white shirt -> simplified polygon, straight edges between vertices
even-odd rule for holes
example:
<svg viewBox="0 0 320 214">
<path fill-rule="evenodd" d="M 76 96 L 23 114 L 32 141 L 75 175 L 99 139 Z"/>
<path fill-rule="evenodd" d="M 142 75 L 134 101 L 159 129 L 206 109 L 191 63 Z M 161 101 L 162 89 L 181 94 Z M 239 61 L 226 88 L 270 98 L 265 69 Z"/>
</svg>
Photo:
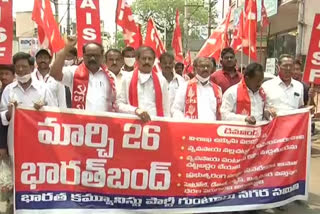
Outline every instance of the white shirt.
<svg viewBox="0 0 320 214">
<path fill-rule="evenodd" d="M 29 107 L 33 107 L 34 103 L 41 102 L 45 103 L 45 105 L 50 106 L 57 106 L 56 98 L 55 100 L 50 90 L 48 89 L 47 85 L 39 81 L 36 81 L 32 80 L 31 84 L 25 91 L 20 85 L 17 81 L 15 81 L 10 84 L 4 89 L 1 100 L 1 117 L 2 123 L 3 125 L 7 125 L 10 123 L 7 119 L 5 114 L 6 114 L 8 107 L 9 102 L 17 101 L 18 105 Z"/>
<path fill-rule="evenodd" d="M 151 74 L 144 74 L 139 71 L 137 87 L 139 108 L 140 108 L 148 112 L 150 116 L 157 116 L 155 92 L 152 75 Z M 117 104 L 119 108 L 119 112 L 126 113 L 135 114 L 136 107 L 130 105 L 129 98 L 129 90 L 132 77 L 133 75 L 133 71 L 124 76 L 123 77 L 121 89 L 120 93 L 117 94 Z M 169 117 L 170 115 L 169 99 L 168 86 L 167 80 L 163 77 L 161 73 L 157 73 L 158 78 L 159 80 L 162 93 L 162 102 L 163 106 L 164 116 Z"/>
<path fill-rule="evenodd" d="M 237 93 L 238 85 L 242 83 L 237 83 L 239 84 L 234 85 L 227 89 L 223 95 L 221 108 L 221 112 L 222 120 L 233 121 L 244 121 L 247 116 L 247 115 L 236 114 L 237 104 Z M 263 119 L 264 108 L 264 104 L 263 100 L 258 91 L 254 93 L 249 89 L 247 88 L 251 104 L 251 116 L 255 116 L 253 117 L 258 121 L 262 121 Z"/>
<path fill-rule="evenodd" d="M 286 86 L 280 78 L 281 77 L 277 77 L 275 78 L 264 82 L 262 86 L 266 94 L 267 98 L 267 107 L 273 107 L 278 112 L 284 112 L 284 113 L 290 110 L 298 109 L 304 105 L 303 97 L 304 97 L 303 85 L 299 82 L 291 78 L 291 82 L 289 86 Z"/>
<path fill-rule="evenodd" d="M 203 85 L 198 81 L 197 86 L 197 100 L 198 118 L 199 120 L 210 121 L 215 121 L 216 119 L 216 111 L 217 103 L 213 88 L 209 82 L 207 84 Z M 171 109 L 171 113 L 173 118 L 181 118 L 179 119 L 185 118 L 185 108 L 186 96 L 188 84 L 186 81 L 185 83 L 180 86 L 175 97 L 175 99 L 173 105 Z"/>
<path fill-rule="evenodd" d="M 174 74 L 172 81 L 169 84 L 169 96 L 170 108 L 172 107 L 178 88 L 185 83 L 185 82 L 184 78 L 179 75 L 175 73 Z"/>
<path fill-rule="evenodd" d="M 128 75 L 126 74 L 130 72 L 124 70 L 124 68 L 123 66 L 117 75 L 116 74 L 117 89 L 117 93 L 120 93 L 122 84 L 122 80 L 124 75 Z"/>
<path fill-rule="evenodd" d="M 38 81 L 45 83 L 51 92 L 55 100 L 56 98 L 58 105 L 58 107 L 62 108 L 66 108 L 66 97 L 65 86 L 59 82 L 57 81 L 52 77 L 51 77 L 49 73 L 43 77 L 37 68 L 32 73 L 31 75 L 33 80 Z"/>
<path fill-rule="evenodd" d="M 101 67 L 97 72 L 93 74 L 93 73 L 89 71 L 89 75 L 88 88 L 86 98 L 86 110 L 93 111 L 107 111 L 112 112 L 112 99 L 111 95 L 112 89 L 110 84 L 108 78 Z M 61 82 L 65 85 L 69 87 L 72 94 L 73 90 L 73 85 L 74 75 L 76 70 L 79 66 L 68 66 L 63 68 L 63 78 Z M 111 71 L 110 71 L 112 78 L 117 79 Z M 116 80 L 115 85 L 117 88 Z"/>
</svg>

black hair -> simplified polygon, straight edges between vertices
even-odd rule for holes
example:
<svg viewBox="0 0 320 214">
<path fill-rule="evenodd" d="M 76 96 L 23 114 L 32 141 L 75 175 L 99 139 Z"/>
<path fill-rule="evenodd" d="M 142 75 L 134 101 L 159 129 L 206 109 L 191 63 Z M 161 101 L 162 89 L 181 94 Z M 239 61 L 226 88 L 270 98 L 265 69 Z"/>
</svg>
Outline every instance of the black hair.
<svg viewBox="0 0 320 214">
<path fill-rule="evenodd" d="M 175 68 L 180 65 L 182 66 L 182 69 L 184 69 L 184 64 L 180 62 L 178 62 L 175 64 Z"/>
<path fill-rule="evenodd" d="M 246 68 L 244 72 L 244 76 L 246 77 L 247 76 L 250 78 L 254 77 L 256 72 L 258 71 L 259 72 L 263 73 L 264 71 L 263 66 L 261 64 L 257 63 L 254 62 L 254 63 L 249 64 Z"/>
<path fill-rule="evenodd" d="M 294 57 L 292 55 L 288 54 L 283 54 L 281 55 L 280 56 L 278 62 L 279 66 L 280 65 L 282 64 L 282 60 L 285 58 L 291 58 L 294 62 Z"/>
<path fill-rule="evenodd" d="M 49 56 L 50 60 L 52 57 L 49 52 L 49 51 L 45 49 L 42 49 L 38 51 L 35 56 L 36 58 L 42 53 L 48 56 Z"/>
<path fill-rule="evenodd" d="M 235 54 L 234 49 L 230 47 L 228 47 L 224 48 L 221 52 L 221 58 L 225 57 L 223 56 L 226 55 L 228 53 L 230 53 L 235 56 Z"/>
<path fill-rule="evenodd" d="M 77 57 L 77 48 L 73 47 L 69 52 L 71 54 L 76 57 Z"/>
<path fill-rule="evenodd" d="M 130 52 L 133 51 L 134 53 L 135 49 L 133 47 L 129 46 L 125 47 L 122 51 L 122 56 L 124 56 L 126 52 Z"/>
<path fill-rule="evenodd" d="M 294 60 L 294 65 L 300 65 L 298 66 L 302 67 L 302 63 L 301 60 L 297 59 Z"/>
<path fill-rule="evenodd" d="M 13 74 L 15 74 L 14 66 L 12 64 L 8 65 L 10 64 L 0 64 L 0 70 L 8 70 Z"/>
<path fill-rule="evenodd" d="M 104 49 L 102 45 L 100 43 L 94 42 L 88 42 L 90 43 L 86 43 L 82 48 L 83 55 L 84 53 L 85 55 L 85 50 L 88 45 L 93 44 L 97 46 L 101 49 L 101 53 L 103 54 L 104 53 Z"/>
<path fill-rule="evenodd" d="M 15 65 L 18 60 L 27 60 L 30 66 L 34 66 L 35 59 L 34 61 L 34 59 L 30 54 L 22 52 L 20 52 L 16 53 L 13 57 L 13 64 Z"/>
<path fill-rule="evenodd" d="M 214 68 L 217 66 L 216 61 L 214 57 L 211 57 L 211 61 L 213 65 Z"/>
<path fill-rule="evenodd" d="M 162 54 L 161 53 L 160 60 L 159 58 L 160 62 L 164 60 L 166 58 L 168 58 L 172 60 L 173 62 L 174 60 L 174 56 L 171 54 L 167 52 L 166 52 Z"/>
<path fill-rule="evenodd" d="M 145 45 L 141 46 L 140 46 L 137 51 L 136 54 L 136 58 L 138 58 L 138 60 L 140 56 L 142 51 L 148 51 L 152 52 L 154 59 L 156 56 L 155 52 L 151 47 L 147 46 L 143 46 Z"/>
<path fill-rule="evenodd" d="M 105 57 L 107 60 L 107 56 L 110 52 L 114 52 L 119 53 L 120 56 L 121 54 L 120 50 L 111 48 L 112 49 L 110 49 L 105 53 Z"/>
</svg>

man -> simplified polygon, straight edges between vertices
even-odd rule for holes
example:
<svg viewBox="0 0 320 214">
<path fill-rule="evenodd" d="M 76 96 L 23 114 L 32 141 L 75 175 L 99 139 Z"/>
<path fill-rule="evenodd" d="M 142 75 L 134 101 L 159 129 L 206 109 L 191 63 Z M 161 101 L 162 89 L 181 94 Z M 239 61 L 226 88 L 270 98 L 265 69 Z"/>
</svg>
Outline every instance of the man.
<svg viewBox="0 0 320 214">
<path fill-rule="evenodd" d="M 302 83 L 297 81 L 292 78 L 294 65 L 294 61 L 293 56 L 286 54 L 280 56 L 278 63 L 279 73 L 278 77 L 272 79 L 264 82 L 262 86 L 266 94 L 267 106 L 273 106 L 277 112 L 281 112 L 285 113 L 291 110 L 300 108 L 304 106 L 304 94 L 303 87 Z"/>
<path fill-rule="evenodd" d="M 213 58 L 212 56 L 211 61 L 213 65 L 212 70 L 212 74 L 216 72 L 216 68 L 217 66 L 216 61 L 214 57 Z"/>
<path fill-rule="evenodd" d="M 67 54 L 64 63 L 65 66 L 70 66 L 77 65 L 78 63 L 77 54 L 77 50 L 74 46 Z"/>
<path fill-rule="evenodd" d="M 68 37 L 68 40 L 64 49 L 58 53 L 56 59 L 51 67 L 50 74 L 53 77 L 58 81 L 69 87 L 72 92 L 72 108 L 83 109 L 91 111 L 116 111 L 115 99 L 116 93 L 116 87 L 115 76 L 102 64 L 104 51 L 101 44 L 91 42 L 83 46 L 83 62 L 78 66 L 63 67 L 67 53 L 72 49 L 77 42 L 76 37 Z"/>
<path fill-rule="evenodd" d="M 166 80 L 161 73 L 156 73 L 154 66 L 155 57 L 155 53 L 153 49 L 147 46 L 141 46 L 137 51 L 136 60 L 137 64 L 137 68 L 132 72 L 124 76 L 122 83 L 121 90 L 117 98 L 117 102 L 120 112 L 125 113 L 135 114 L 142 119 L 143 122 L 147 122 L 151 120 L 150 116 L 166 116 L 166 117 L 170 116 L 169 104 L 168 85 Z"/>
<path fill-rule="evenodd" d="M 30 54 L 19 52 L 13 56 L 13 62 L 15 69 L 16 80 L 10 84 L 4 89 L 3 94 L 1 100 L 1 117 L 2 125 L 8 126 L 12 116 L 13 106 L 22 106 L 33 107 L 39 110 L 43 105 L 53 106 L 57 106 L 57 103 L 50 91 L 44 83 L 35 80 L 31 78 L 31 74 L 34 69 L 34 61 Z M 9 154 L 12 154 L 12 148 L 9 144 Z"/>
<path fill-rule="evenodd" d="M 203 57 L 200 57 L 195 59 L 193 64 L 194 68 L 195 78 L 191 79 L 188 83 L 183 85 L 179 88 L 175 98 L 173 106 L 171 109 L 172 116 L 175 118 L 183 118 L 196 119 L 210 121 L 215 121 L 221 119 L 220 113 L 220 109 L 222 97 L 222 93 L 220 87 L 214 83 L 210 82 L 210 77 L 213 67 L 211 59 Z"/>
<path fill-rule="evenodd" d="M 173 69 L 174 65 L 174 57 L 173 55 L 166 52 L 160 56 L 160 66 L 162 71 L 162 75 L 164 76 L 167 81 L 169 85 L 169 95 L 170 109 L 172 105 L 176 94 L 177 89 L 185 82 L 182 76 L 179 75 L 175 73 Z"/>
<path fill-rule="evenodd" d="M 47 84 L 47 86 L 51 91 L 54 97 L 57 101 L 59 107 L 62 108 L 66 108 L 66 94 L 64 85 L 63 85 L 55 80 L 54 78 L 50 76 L 49 72 L 50 70 L 50 66 L 52 58 L 50 51 L 46 49 L 40 49 L 36 54 L 36 61 L 37 67 L 31 75 L 34 80 L 43 82 L 43 83 Z"/>
<path fill-rule="evenodd" d="M 117 91 L 120 91 L 121 84 L 122 78 L 124 74 L 124 71 L 121 69 L 123 65 L 123 60 L 121 52 L 117 49 L 110 49 L 105 53 L 106 64 L 110 72 L 111 71 L 116 77 L 117 87 Z"/>
<path fill-rule="evenodd" d="M 175 71 L 178 75 L 183 76 L 184 64 L 180 62 L 177 62 L 175 65 Z"/>
<path fill-rule="evenodd" d="M 0 98 L 1 98 L 4 88 L 8 85 L 13 82 L 15 76 L 14 67 L 13 65 L 0 65 L 0 79 L 2 86 L 1 84 Z"/>
<path fill-rule="evenodd" d="M 222 49 L 221 56 L 221 60 L 220 62 L 222 66 L 222 70 L 219 70 L 215 72 L 211 75 L 211 80 L 215 83 L 221 87 L 223 93 L 230 87 L 235 84 L 239 83 L 242 77 L 242 74 L 236 70 L 236 61 L 235 54 L 233 49 L 229 47 Z"/>
<path fill-rule="evenodd" d="M 14 73 L 14 66 L 12 65 L 0 65 L 0 80 L 2 84 L 0 95 L 0 100 L 3 92 L 7 85 L 8 85 L 13 82 L 15 74 Z M 7 126 L 3 126 L 1 122 L 0 125 L 0 160 L 5 158 L 7 154 L 7 134 L 8 130 Z"/>
<path fill-rule="evenodd" d="M 234 85 L 227 89 L 223 96 L 221 109 L 222 119 L 229 121 L 242 121 L 252 125 L 256 124 L 256 121 L 262 121 L 265 117 L 265 119 L 269 119 L 270 115 L 276 116 L 272 110 L 265 110 L 266 96 L 261 86 L 264 79 L 264 73 L 262 65 L 255 63 L 250 63 L 246 68 L 244 73 L 244 77 L 240 83 Z"/>
<path fill-rule="evenodd" d="M 128 72 L 132 72 L 134 70 L 135 58 L 135 49 L 129 46 L 127 47 L 125 47 L 122 51 L 122 56 L 124 60 L 124 65 L 122 69 L 124 71 Z"/>
</svg>

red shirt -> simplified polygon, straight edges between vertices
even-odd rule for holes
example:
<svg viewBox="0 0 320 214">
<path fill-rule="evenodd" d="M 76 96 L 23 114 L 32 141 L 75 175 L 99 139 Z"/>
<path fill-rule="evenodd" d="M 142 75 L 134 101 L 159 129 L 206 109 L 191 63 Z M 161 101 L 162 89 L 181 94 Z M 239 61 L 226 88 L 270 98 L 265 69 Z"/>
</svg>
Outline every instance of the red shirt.
<svg viewBox="0 0 320 214">
<path fill-rule="evenodd" d="M 232 77 L 229 74 L 229 72 L 221 70 L 219 70 L 215 72 L 211 75 L 211 81 L 212 81 L 221 87 L 223 93 L 230 87 L 240 82 L 242 78 L 242 74 L 240 72 L 236 72 L 236 75 Z"/>
</svg>

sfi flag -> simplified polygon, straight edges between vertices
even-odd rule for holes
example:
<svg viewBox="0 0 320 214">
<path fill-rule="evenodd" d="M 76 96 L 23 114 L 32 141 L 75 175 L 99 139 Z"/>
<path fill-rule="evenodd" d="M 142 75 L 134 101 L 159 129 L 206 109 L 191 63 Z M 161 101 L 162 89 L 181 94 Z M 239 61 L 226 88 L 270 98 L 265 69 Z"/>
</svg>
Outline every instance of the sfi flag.
<svg viewBox="0 0 320 214">
<path fill-rule="evenodd" d="M 101 44 L 102 40 L 101 39 L 100 16 L 99 4 L 99 0 L 76 0 L 76 11 L 77 17 L 78 49 L 78 54 L 80 58 L 83 55 L 82 50 L 83 45 L 90 42 L 96 42 Z"/>
<path fill-rule="evenodd" d="M 233 32 L 233 38 L 230 46 L 234 49 L 235 53 L 242 49 L 243 35 L 243 21 L 244 23 L 243 10 L 240 14 L 238 25 L 236 27 Z"/>
<path fill-rule="evenodd" d="M 126 0 L 118 0 L 117 5 L 116 18 L 116 22 L 123 30 L 124 41 L 127 46 L 130 46 L 136 49 L 142 44 L 141 41 L 142 38 L 140 38 L 141 33 L 139 32 L 139 28 L 136 24 L 133 17 L 132 11 Z"/>
<path fill-rule="evenodd" d="M 52 11 L 51 4 L 49 0 L 35 0 L 34 2 L 34 6 L 32 14 L 32 20 L 35 21 L 38 26 L 38 34 L 40 45 L 41 47 L 45 48 L 49 48 L 53 53 L 57 52 L 63 48 L 64 48 L 64 41 L 60 34 L 59 28 L 57 24 Z"/>
<path fill-rule="evenodd" d="M 12 0 L 9 0 L 5 1 L 0 1 L 0 12 L 1 10 L 0 17 L 0 30 L 1 28 L 0 37 L 0 64 L 11 64 L 12 62 L 12 55 L 13 35 L 13 25 L 12 4 Z"/>
<path fill-rule="evenodd" d="M 180 11 L 176 10 L 176 20 L 175 18 L 176 24 L 173 36 L 172 43 L 172 47 L 174 50 L 175 60 L 178 62 L 183 62 L 183 55 L 182 50 L 183 52 L 182 43 L 182 36 L 179 21 L 179 12 Z"/>
<path fill-rule="evenodd" d="M 223 22 L 215 29 L 211 35 L 207 40 L 200 50 L 197 55 L 197 57 L 211 57 L 215 58 L 216 61 L 219 60 L 222 49 L 229 46 L 229 40 L 228 31 L 230 20 L 231 12 L 231 8 L 230 8 Z"/>
<path fill-rule="evenodd" d="M 306 60 L 306 64 L 303 79 L 304 82 L 317 84 L 318 86 L 320 83 L 320 14 L 316 14 L 314 20 L 314 22 L 311 36 L 309 48 Z"/>
<path fill-rule="evenodd" d="M 248 4 L 245 11 L 245 19 L 243 37 L 244 37 L 243 44 L 243 52 L 247 55 L 254 60 L 257 60 L 257 5 L 256 0 L 249 0 L 247 4 Z"/>
<path fill-rule="evenodd" d="M 144 45 L 151 47 L 154 50 L 156 54 L 156 58 L 160 58 L 161 54 L 162 54 L 165 52 L 165 48 L 163 42 L 162 42 L 159 34 L 155 26 L 155 24 L 151 17 L 149 19 L 147 29 L 146 37 L 144 43 Z"/>
<path fill-rule="evenodd" d="M 261 24 L 262 28 L 266 27 L 270 24 L 267 13 L 264 3 L 264 0 L 262 0 L 261 7 Z"/>
</svg>

